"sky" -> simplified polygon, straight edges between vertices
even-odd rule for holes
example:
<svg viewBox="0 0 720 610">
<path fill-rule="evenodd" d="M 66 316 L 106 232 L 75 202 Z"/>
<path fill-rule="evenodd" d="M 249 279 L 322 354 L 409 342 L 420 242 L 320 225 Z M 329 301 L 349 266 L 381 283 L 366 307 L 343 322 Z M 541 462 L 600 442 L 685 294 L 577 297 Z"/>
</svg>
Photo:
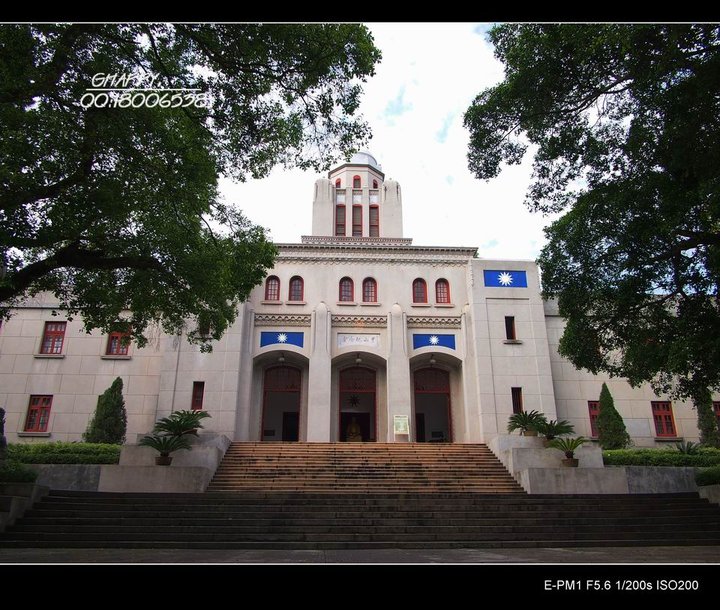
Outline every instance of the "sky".
<svg viewBox="0 0 720 610">
<path fill-rule="evenodd" d="M 551 220 L 538 213 L 530 213 L 523 204 L 531 173 L 529 157 L 521 166 L 506 167 L 498 177 L 488 182 L 475 179 L 467 168 L 468 131 L 463 127 L 463 115 L 477 94 L 503 80 L 503 65 L 494 58 L 491 44 L 485 39 L 489 24 L 454 23 L 368 23 L 369 28 L 383 56 L 374 76 L 366 82 L 360 111 L 374 133 L 367 147 L 381 165 L 386 178 L 398 181 L 402 187 L 404 236 L 412 238 L 414 245 L 477 247 L 479 257 L 491 259 L 535 259 L 544 243 L 543 229 Z M 240 183 L 221 180 L 221 191 L 227 201 L 237 204 L 252 221 L 269 229 L 271 238 L 278 243 L 299 242 L 301 235 L 311 234 L 313 185 L 316 179 L 327 176 L 313 172 L 276 168 L 268 178 Z"/>
</svg>

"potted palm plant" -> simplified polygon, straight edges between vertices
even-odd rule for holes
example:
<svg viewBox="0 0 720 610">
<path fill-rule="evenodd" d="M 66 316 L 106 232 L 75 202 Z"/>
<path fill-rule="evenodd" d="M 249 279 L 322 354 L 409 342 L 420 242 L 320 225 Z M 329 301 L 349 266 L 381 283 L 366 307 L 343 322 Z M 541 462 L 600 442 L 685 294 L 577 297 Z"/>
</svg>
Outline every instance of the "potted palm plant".
<svg viewBox="0 0 720 610">
<path fill-rule="evenodd" d="M 515 430 L 520 430 L 520 434 L 526 436 L 537 436 L 538 425 L 539 426 L 546 421 L 544 415 L 533 409 L 532 411 L 515 413 L 509 418 L 507 427 L 508 433 L 512 433 Z"/>
<path fill-rule="evenodd" d="M 170 453 L 182 449 L 191 450 L 190 442 L 185 435 L 176 436 L 168 435 L 161 436 L 161 435 L 154 434 L 150 436 L 146 436 L 140 440 L 139 445 L 149 447 L 158 451 L 160 455 L 155 458 L 156 465 L 169 466 L 173 459 Z"/>
<path fill-rule="evenodd" d="M 550 447 L 561 450 L 565 455 L 565 459 L 562 459 L 563 466 L 568 467 L 578 467 L 579 463 L 578 459 L 574 457 L 574 451 L 584 444 L 588 439 L 581 436 L 572 438 L 565 437 L 561 438 L 556 438 L 550 442 Z"/>
<path fill-rule="evenodd" d="M 154 432 L 165 435 L 180 436 L 190 434 L 197 436 L 198 429 L 203 427 L 201 420 L 211 416 L 207 411 L 197 410 L 180 410 L 172 413 L 167 417 L 162 418 L 156 422 Z"/>
<path fill-rule="evenodd" d="M 554 420 L 548 420 L 540 423 L 537 427 L 537 432 L 545 438 L 544 443 L 545 447 L 549 447 L 551 441 L 560 436 L 572 434 L 574 433 L 574 426 L 566 420 L 562 420 L 558 421 Z"/>
</svg>

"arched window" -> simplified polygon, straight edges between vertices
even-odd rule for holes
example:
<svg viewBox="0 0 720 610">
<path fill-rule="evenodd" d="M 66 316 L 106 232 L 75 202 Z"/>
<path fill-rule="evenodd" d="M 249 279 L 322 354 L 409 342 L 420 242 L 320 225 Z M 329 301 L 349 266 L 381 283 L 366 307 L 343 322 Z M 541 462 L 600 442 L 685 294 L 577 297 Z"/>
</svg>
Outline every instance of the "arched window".
<svg viewBox="0 0 720 610">
<path fill-rule="evenodd" d="M 363 302 L 369 303 L 373 303 L 377 302 L 377 286 L 376 281 L 372 278 L 366 278 L 363 282 Z"/>
<path fill-rule="evenodd" d="M 269 276 L 266 281 L 265 292 L 265 301 L 278 301 L 280 298 L 280 282 L 278 277 L 274 276 Z"/>
<path fill-rule="evenodd" d="M 425 280 L 418 278 L 414 280 L 412 288 L 413 288 L 413 303 L 427 303 L 427 286 Z"/>
<path fill-rule="evenodd" d="M 354 287 L 352 279 L 348 277 L 345 277 L 340 280 L 339 287 L 339 302 L 353 302 L 354 298 Z"/>
<path fill-rule="evenodd" d="M 445 279 L 437 279 L 435 286 L 436 294 L 436 303 L 447 304 L 451 303 L 450 296 L 449 282 Z"/>
<path fill-rule="evenodd" d="M 356 189 L 360 189 L 361 187 L 361 180 L 360 176 L 357 176 L 357 175 L 353 177 L 353 188 Z"/>
<path fill-rule="evenodd" d="M 346 236 L 346 209 L 345 205 L 336 205 L 335 214 L 335 236 Z"/>
<path fill-rule="evenodd" d="M 298 276 L 293 276 L 290 280 L 289 285 L 288 301 L 304 301 L 304 282 L 302 278 Z"/>
<path fill-rule="evenodd" d="M 377 180 L 373 180 L 372 187 L 374 189 L 378 189 L 378 182 Z"/>
<path fill-rule="evenodd" d="M 341 188 L 341 180 L 339 177 L 335 182 L 335 187 L 337 188 Z"/>
<path fill-rule="evenodd" d="M 379 206 L 375 205 L 371 205 L 369 208 L 369 237 L 379 237 Z"/>
</svg>

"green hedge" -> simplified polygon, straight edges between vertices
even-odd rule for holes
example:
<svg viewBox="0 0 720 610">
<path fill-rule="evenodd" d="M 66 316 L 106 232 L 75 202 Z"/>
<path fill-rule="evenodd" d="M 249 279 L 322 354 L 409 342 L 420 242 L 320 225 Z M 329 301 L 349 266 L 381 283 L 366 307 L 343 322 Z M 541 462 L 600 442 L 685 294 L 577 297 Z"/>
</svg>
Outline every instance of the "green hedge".
<svg viewBox="0 0 720 610">
<path fill-rule="evenodd" d="M 720 484 L 720 466 L 714 466 L 716 467 L 711 467 L 700 470 L 696 475 L 696 483 L 700 486 Z"/>
<path fill-rule="evenodd" d="M 55 442 L 51 443 L 38 443 L 12 444 L 8 445 L 8 458 L 24 463 L 65 464 L 113 464 L 118 463 L 121 449 L 121 445 L 86 443 Z"/>
<path fill-rule="evenodd" d="M 681 466 L 706 467 L 720 465 L 720 450 L 708 448 L 699 449 L 698 454 L 692 455 L 682 454 L 675 449 L 648 449 L 603 450 L 603 460 L 605 465 L 614 466 Z"/>
<path fill-rule="evenodd" d="M 34 482 L 38 476 L 35 471 L 16 461 L 7 460 L 0 468 L 0 482 L 6 483 L 9 482 L 13 483 L 24 482 Z"/>
</svg>

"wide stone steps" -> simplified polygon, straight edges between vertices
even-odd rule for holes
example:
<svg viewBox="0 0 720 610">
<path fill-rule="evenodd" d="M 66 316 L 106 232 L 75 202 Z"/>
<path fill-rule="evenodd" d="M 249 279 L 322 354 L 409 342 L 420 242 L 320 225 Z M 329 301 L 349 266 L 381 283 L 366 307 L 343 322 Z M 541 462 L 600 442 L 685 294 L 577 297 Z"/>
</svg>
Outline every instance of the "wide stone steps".
<svg viewBox="0 0 720 610">
<path fill-rule="evenodd" d="M 472 548 L 649 545 L 720 545 L 720 509 L 694 494 L 666 494 L 627 496 L 548 496 L 520 494 L 442 493 L 389 494 L 293 493 L 132 494 L 67 492 L 54 491 L 0 537 L 0 547 L 93 548 L 288 549 L 399 548 Z"/>
<path fill-rule="evenodd" d="M 354 492 L 375 493 L 400 492 L 411 493 L 464 492 L 496 494 L 501 493 L 525 493 L 499 461 L 485 445 L 466 445 L 411 443 L 406 444 L 388 443 L 247 443 L 231 443 L 208 489 L 209 492 L 260 492 L 265 491 L 314 493 L 318 492 L 349 493 Z"/>
</svg>

